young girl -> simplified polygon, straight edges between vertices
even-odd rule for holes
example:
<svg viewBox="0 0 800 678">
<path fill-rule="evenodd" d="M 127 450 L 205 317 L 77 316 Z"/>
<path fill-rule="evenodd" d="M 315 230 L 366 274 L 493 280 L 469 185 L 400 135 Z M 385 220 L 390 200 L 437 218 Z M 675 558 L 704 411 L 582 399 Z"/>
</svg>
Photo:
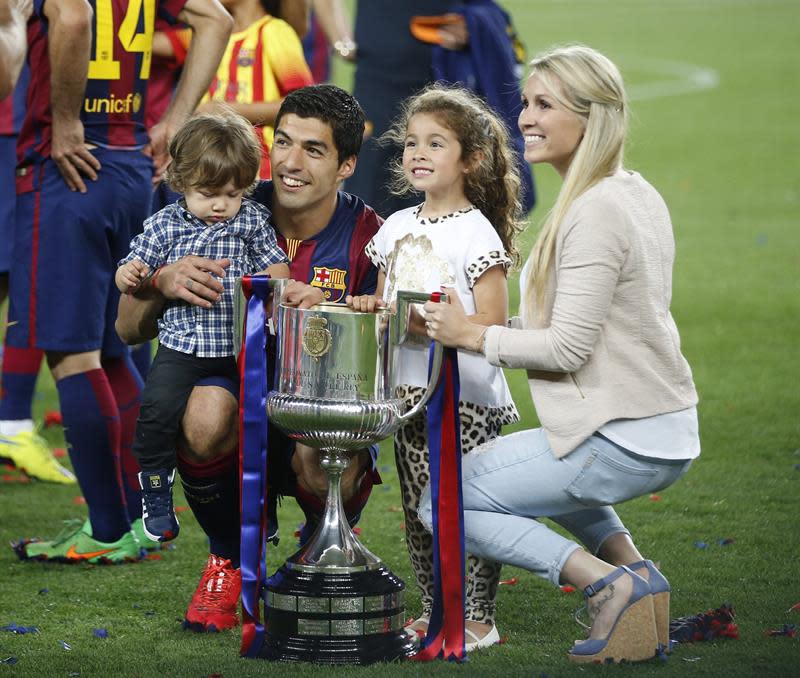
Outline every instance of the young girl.
<svg viewBox="0 0 800 678">
<path fill-rule="evenodd" d="M 120 262 L 115 281 L 121 292 L 130 292 L 154 279 L 160 267 L 192 254 L 230 260 L 221 298 L 210 308 L 202 308 L 183 301 L 169 302 L 159 323 L 159 348 L 146 381 L 132 450 L 140 466 L 139 481 L 142 491 L 143 524 L 145 536 L 154 541 L 166 541 L 176 537 L 180 527 L 174 513 L 171 494 L 175 476 L 177 436 L 191 389 L 202 379 L 222 376 L 239 381 L 233 348 L 233 282 L 236 277 L 265 270 L 274 277 L 289 277 L 287 258 L 278 245 L 266 208 L 244 197 L 257 178 L 262 151 L 251 125 L 239 115 L 196 115 L 179 130 L 169 145 L 172 161 L 166 173 L 171 188 L 185 196 L 144 221 L 144 232 L 132 240 L 130 254 Z"/>
<path fill-rule="evenodd" d="M 400 119 L 386 136 L 403 145 L 402 163 L 395 168 L 395 191 L 413 190 L 424 193 L 424 203 L 392 214 L 365 249 L 379 270 L 378 302 L 375 297 L 356 297 L 348 300 L 356 310 L 373 310 L 377 305 L 393 303 L 399 290 L 434 292 L 443 289 L 459 297 L 472 318 L 486 325 L 505 324 L 507 317 L 506 270 L 514 253 L 512 239 L 518 228 L 520 182 L 504 125 L 484 102 L 466 89 L 433 85 L 407 101 Z M 402 493 L 406 527 L 406 542 L 417 583 L 422 592 L 423 613 L 409 628 L 412 632 L 426 631 L 433 598 L 431 537 L 417 517 L 418 500 L 429 478 L 426 416 L 418 415 L 395 434 L 395 452 Z M 502 426 L 519 420 L 502 371 L 468 350 L 459 351 L 461 442 L 463 453 L 499 435 Z M 500 638 L 495 625 L 495 600 L 500 568 L 496 563 L 469 555 L 467 577 L 467 651 L 497 643 Z M 409 406 L 420 399 L 427 383 L 428 339 L 421 335 L 417 343 L 402 347 L 399 394 Z"/>
</svg>

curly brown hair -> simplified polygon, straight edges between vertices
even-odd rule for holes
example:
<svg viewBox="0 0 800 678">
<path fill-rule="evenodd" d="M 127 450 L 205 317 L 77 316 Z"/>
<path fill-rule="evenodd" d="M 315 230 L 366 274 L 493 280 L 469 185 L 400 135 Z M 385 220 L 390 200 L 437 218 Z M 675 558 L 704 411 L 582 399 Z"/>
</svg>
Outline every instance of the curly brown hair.
<svg viewBox="0 0 800 678">
<path fill-rule="evenodd" d="M 404 144 L 409 122 L 413 115 L 424 113 L 434 115 L 440 123 L 452 131 L 457 137 L 462 149 L 461 161 L 472 163 L 470 172 L 465 175 L 464 190 L 466 198 L 478 208 L 494 227 L 512 261 L 517 264 L 519 257 L 514 244 L 515 237 L 522 229 L 521 180 L 508 131 L 504 123 L 485 101 L 472 92 L 460 86 L 432 84 L 405 101 L 400 114 L 391 127 L 381 138 L 382 143 Z M 402 168 L 402 157 L 391 167 L 393 192 L 401 196 L 413 190 Z"/>
<path fill-rule="evenodd" d="M 231 111 L 220 114 L 203 114 L 192 117 L 180 128 L 170 142 L 168 151 L 173 159 L 167 169 L 165 179 L 173 191 L 184 194 L 188 189 L 201 187 L 219 189 L 232 182 L 237 189 L 252 190 L 257 182 L 262 158 L 261 146 L 252 126 L 245 118 Z"/>
</svg>

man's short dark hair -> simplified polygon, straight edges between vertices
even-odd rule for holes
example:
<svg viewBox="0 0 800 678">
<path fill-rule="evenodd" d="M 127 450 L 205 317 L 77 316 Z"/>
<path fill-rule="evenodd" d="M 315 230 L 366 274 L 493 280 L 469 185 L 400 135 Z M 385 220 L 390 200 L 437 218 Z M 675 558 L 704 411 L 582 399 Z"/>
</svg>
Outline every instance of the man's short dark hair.
<svg viewBox="0 0 800 678">
<path fill-rule="evenodd" d="M 358 155 L 362 144 L 365 126 L 365 118 L 363 110 L 355 98 L 344 90 L 333 85 L 322 84 L 304 87 L 290 92 L 282 102 L 275 121 L 274 128 L 278 128 L 282 117 L 290 113 L 302 118 L 317 118 L 331 127 L 333 140 L 337 150 L 339 164 L 349 157 Z"/>
</svg>

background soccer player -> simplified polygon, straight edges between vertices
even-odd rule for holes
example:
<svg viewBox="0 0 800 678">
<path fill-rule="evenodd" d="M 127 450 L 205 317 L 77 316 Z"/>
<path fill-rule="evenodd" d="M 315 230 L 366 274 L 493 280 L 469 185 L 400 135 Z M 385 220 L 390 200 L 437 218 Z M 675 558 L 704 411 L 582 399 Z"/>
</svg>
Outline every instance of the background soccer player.
<svg viewBox="0 0 800 678">
<path fill-rule="evenodd" d="M 15 186 L 16 140 L 23 120 L 28 77 L 28 69 L 23 67 L 26 50 L 26 22 L 32 10 L 32 0 L 7 0 L 0 4 L 0 304 L 7 298 L 16 196 Z M 60 483 L 75 483 L 74 475 L 56 461 L 47 443 L 34 429 L 31 406 L 37 377 L 41 366 L 42 352 L 34 348 L 22 348 L 5 345 L 2 358 L 3 375 L 0 384 L 0 458 L 9 460 L 29 476 L 42 480 Z"/>
<path fill-rule="evenodd" d="M 17 210 L 11 284 L 9 344 L 44 349 L 57 388 L 71 461 L 88 507 L 89 519 L 77 530 L 54 541 L 23 543 L 17 552 L 24 558 L 121 562 L 139 557 L 139 544 L 131 529 L 125 494 L 118 483 L 118 459 L 130 446 L 142 385 L 125 346 L 116 335 L 112 324 L 119 294 L 112 281 L 117 261 L 127 253 L 131 237 L 141 230 L 147 211 L 153 171 L 162 172 L 167 162 L 166 140 L 192 112 L 213 74 L 229 35 L 232 20 L 216 0 L 34 0 L 33 17 L 28 26 L 28 60 L 32 66 L 26 114 L 17 148 Z M 153 26 L 156 14 L 171 22 L 182 21 L 196 30 L 198 49 L 191 49 L 172 104 L 148 136 L 144 126 L 146 85 L 150 70 Z M 140 505 L 133 483 L 128 483 L 128 507 L 133 513 Z"/>
</svg>

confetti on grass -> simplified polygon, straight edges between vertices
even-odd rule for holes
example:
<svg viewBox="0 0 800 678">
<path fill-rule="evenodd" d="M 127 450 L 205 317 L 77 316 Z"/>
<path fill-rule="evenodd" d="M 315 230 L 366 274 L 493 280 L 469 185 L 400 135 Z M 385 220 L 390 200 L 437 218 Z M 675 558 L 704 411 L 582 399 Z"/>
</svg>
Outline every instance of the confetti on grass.
<svg viewBox="0 0 800 678">
<path fill-rule="evenodd" d="M 694 541 L 694 546 L 699 549 L 706 549 L 708 548 L 708 544 L 702 541 Z"/>
<path fill-rule="evenodd" d="M 65 651 L 71 651 L 72 649 L 71 645 L 65 641 L 60 639 L 59 643 Z"/>
<path fill-rule="evenodd" d="M 30 478 L 23 473 L 10 473 L 2 475 L 2 481 L 8 483 L 21 483 L 25 484 L 30 482 Z"/>
<path fill-rule="evenodd" d="M 519 581 L 517 577 L 515 576 L 508 579 L 501 580 L 499 581 L 499 585 L 503 585 L 512 586 L 517 585 Z"/>
<path fill-rule="evenodd" d="M 51 410 L 44 413 L 43 422 L 44 427 L 47 428 L 55 426 L 60 426 L 63 422 L 61 413 L 59 411 Z"/>
<path fill-rule="evenodd" d="M 12 623 L 7 625 L 0 627 L 0 631 L 4 631 L 22 635 L 30 633 L 38 633 L 39 631 L 38 627 L 34 626 L 22 626 Z"/>
<path fill-rule="evenodd" d="M 16 657 L 10 656 L 0 660 L 0 664 L 9 665 L 14 665 L 18 663 L 18 658 Z"/>
<path fill-rule="evenodd" d="M 724 604 L 719 608 L 692 616 L 673 619 L 670 623 L 670 640 L 681 643 L 687 643 L 712 640 L 719 637 L 734 639 L 738 638 L 738 627 L 735 622 L 735 615 L 732 606 L 728 604 Z"/>
<path fill-rule="evenodd" d="M 105 639 L 109 637 L 109 633 L 107 629 L 103 628 L 94 628 L 93 633 L 94 637 L 101 639 Z"/>
<path fill-rule="evenodd" d="M 796 626 L 793 624 L 784 624 L 781 628 L 775 629 L 771 629 L 765 630 L 764 635 L 768 637 L 775 637 L 784 636 L 792 638 L 796 637 L 798 634 Z"/>
</svg>

